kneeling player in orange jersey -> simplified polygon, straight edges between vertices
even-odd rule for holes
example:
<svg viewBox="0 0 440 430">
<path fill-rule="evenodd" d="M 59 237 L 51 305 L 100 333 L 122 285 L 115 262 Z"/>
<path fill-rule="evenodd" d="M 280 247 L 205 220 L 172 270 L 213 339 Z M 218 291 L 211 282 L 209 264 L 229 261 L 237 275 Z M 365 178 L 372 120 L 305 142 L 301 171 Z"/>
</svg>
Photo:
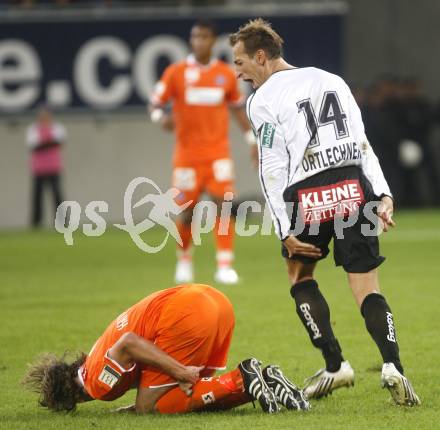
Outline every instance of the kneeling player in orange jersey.
<svg viewBox="0 0 440 430">
<path fill-rule="evenodd" d="M 40 394 L 39 404 L 55 411 L 75 409 L 77 403 L 93 400 L 111 401 L 120 397 L 131 388 L 137 388 L 136 404 L 129 408 L 139 413 L 158 412 L 163 414 L 228 409 L 253 400 L 258 400 L 263 410 L 269 413 L 279 412 L 279 403 L 290 409 L 309 409 L 309 405 L 302 392 L 284 376 L 277 366 L 268 366 L 262 370 L 259 361 L 253 358 L 242 361 L 235 370 L 213 378 L 215 371 L 225 368 L 234 326 L 234 312 L 231 304 L 224 294 L 207 285 L 192 284 L 159 291 L 147 297 L 131 307 L 112 322 L 94 345 L 88 355 L 82 354 L 73 364 L 49 354 L 42 356 L 39 362 L 31 366 L 24 380 L 26 386 Z"/>
</svg>

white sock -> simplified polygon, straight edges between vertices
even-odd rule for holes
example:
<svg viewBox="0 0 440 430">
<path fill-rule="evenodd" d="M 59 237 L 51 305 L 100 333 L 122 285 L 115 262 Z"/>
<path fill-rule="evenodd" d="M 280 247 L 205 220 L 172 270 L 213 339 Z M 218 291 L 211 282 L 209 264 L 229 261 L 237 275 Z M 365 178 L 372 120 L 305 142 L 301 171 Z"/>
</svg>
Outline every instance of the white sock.
<svg viewBox="0 0 440 430">
<path fill-rule="evenodd" d="M 193 248 L 189 247 L 186 249 L 177 249 L 176 253 L 177 259 L 180 262 L 192 262 L 192 249 Z"/>
<path fill-rule="evenodd" d="M 234 254 L 232 251 L 228 250 L 217 251 L 216 258 L 217 264 L 217 268 L 230 268 L 234 259 Z"/>
</svg>

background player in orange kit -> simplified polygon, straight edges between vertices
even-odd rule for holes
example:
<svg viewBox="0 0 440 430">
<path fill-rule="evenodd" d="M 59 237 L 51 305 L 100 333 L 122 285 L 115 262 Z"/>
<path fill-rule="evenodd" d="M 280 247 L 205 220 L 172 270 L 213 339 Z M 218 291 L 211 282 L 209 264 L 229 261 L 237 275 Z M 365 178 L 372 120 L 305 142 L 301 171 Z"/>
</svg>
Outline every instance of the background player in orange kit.
<svg viewBox="0 0 440 430">
<path fill-rule="evenodd" d="M 240 93 L 234 71 L 224 62 L 212 57 L 212 50 L 216 40 L 216 30 L 214 25 L 207 21 L 198 21 L 192 28 L 190 38 L 192 53 L 186 60 L 169 66 L 156 86 L 151 99 L 151 118 L 153 122 L 160 122 L 165 129 L 174 129 L 176 134 L 176 144 L 173 163 L 173 185 L 181 191 L 178 201 L 181 205 L 191 200 L 194 202 L 180 217 L 177 225 L 184 245 L 178 247 L 177 254 L 178 259 L 175 276 L 176 283 L 193 282 L 193 273 L 191 243 L 191 222 L 193 209 L 203 192 L 207 192 L 220 209 L 226 192 L 233 192 L 233 165 L 230 154 L 228 134 L 229 124 L 229 107 L 234 107 L 232 111 L 245 135 L 245 139 L 253 148 L 252 155 L 257 156 L 254 136 L 247 119 L 243 106 L 244 99 Z M 220 218 L 217 216 L 215 228 L 217 255 L 217 270 L 214 277 L 217 282 L 225 284 L 235 284 L 238 280 L 238 275 L 232 266 L 233 258 L 233 238 L 234 222 L 230 222 L 225 235 L 223 229 L 219 229 Z M 169 102 L 173 103 L 172 115 L 166 115 L 162 109 Z"/>
<path fill-rule="evenodd" d="M 140 413 L 150 412 L 171 413 L 187 412 L 205 409 L 227 409 L 257 399 L 264 411 L 271 413 L 279 411 L 279 402 L 289 409 L 308 409 L 309 405 L 298 388 L 283 376 L 277 366 L 268 366 L 262 371 L 256 358 L 245 360 L 233 371 L 214 378 L 213 374 L 219 369 L 225 369 L 235 321 L 232 305 L 223 293 L 207 285 L 193 284 L 160 291 L 147 297 L 131 307 L 112 322 L 94 345 L 88 355 L 82 354 L 71 364 L 52 355 L 44 355 L 39 362 L 31 367 L 24 381 L 27 386 L 40 394 L 40 405 L 56 411 L 75 409 L 76 404 L 95 399 L 109 401 L 119 398 L 131 388 L 137 387 L 136 404 L 128 408 Z"/>
</svg>

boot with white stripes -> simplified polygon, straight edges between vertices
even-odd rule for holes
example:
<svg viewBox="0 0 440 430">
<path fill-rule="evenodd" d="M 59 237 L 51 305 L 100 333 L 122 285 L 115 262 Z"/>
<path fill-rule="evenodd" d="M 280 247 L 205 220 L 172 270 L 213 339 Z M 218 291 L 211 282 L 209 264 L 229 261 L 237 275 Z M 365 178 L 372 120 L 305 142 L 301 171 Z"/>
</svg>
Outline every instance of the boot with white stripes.
<svg viewBox="0 0 440 430">
<path fill-rule="evenodd" d="M 290 410 L 307 410 L 311 409 L 311 405 L 306 398 L 302 390 L 291 381 L 285 377 L 279 366 L 270 365 L 263 369 L 262 373 L 265 380 L 270 389 L 273 391 L 279 404 Z"/>
<path fill-rule="evenodd" d="M 393 400 L 397 405 L 404 406 L 416 406 L 421 404 L 421 402 L 408 379 L 398 371 L 393 363 L 384 363 L 382 368 L 381 383 L 383 388 L 387 388 L 390 392 Z"/>
<path fill-rule="evenodd" d="M 258 400 L 259 403 L 264 412 L 269 413 L 276 413 L 280 411 L 275 395 L 264 380 L 260 365 L 262 363 L 255 358 L 250 358 L 239 363 L 238 368 L 240 370 L 243 380 L 245 391 L 253 400 Z"/>
<path fill-rule="evenodd" d="M 320 369 L 317 373 L 306 380 L 303 390 L 308 399 L 318 399 L 326 396 L 332 393 L 335 389 L 342 387 L 350 387 L 354 385 L 354 372 L 349 362 L 347 361 L 343 361 L 339 370 L 335 372 L 330 372 L 325 369 Z"/>
</svg>

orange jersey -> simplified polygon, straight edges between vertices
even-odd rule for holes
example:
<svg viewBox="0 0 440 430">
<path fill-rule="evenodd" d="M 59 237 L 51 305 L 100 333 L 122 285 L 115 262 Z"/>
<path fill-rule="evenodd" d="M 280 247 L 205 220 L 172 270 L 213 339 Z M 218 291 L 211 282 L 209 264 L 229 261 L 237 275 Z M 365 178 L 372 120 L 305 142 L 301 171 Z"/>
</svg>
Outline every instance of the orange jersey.
<svg viewBox="0 0 440 430">
<path fill-rule="evenodd" d="M 176 145 L 174 159 L 176 165 L 210 162 L 216 159 L 229 158 L 229 117 L 228 104 L 241 105 L 243 101 L 234 72 L 230 66 L 221 60 L 213 60 L 207 65 L 201 65 L 196 62 L 193 56 L 189 56 L 187 60 L 169 66 L 156 86 L 152 99 L 153 105 L 164 105 L 172 100 L 176 132 Z"/>
<path fill-rule="evenodd" d="M 120 338 L 124 333 L 133 332 L 150 341 L 185 365 L 192 365 L 194 359 L 204 361 L 193 364 L 216 367 L 224 367 L 234 324 L 232 306 L 223 294 L 209 286 L 194 284 L 163 290 L 152 294 L 131 307 L 116 318 L 108 327 L 92 348 L 85 361 L 78 371 L 78 375 L 88 394 L 95 399 L 106 400 L 113 400 L 121 396 L 133 386 L 145 386 L 175 384 L 174 380 L 156 369 L 137 364 L 126 370 L 108 355 L 108 351 Z M 207 321 L 206 313 L 212 314 L 211 296 L 215 298 L 215 307 L 220 303 L 221 312 L 217 312 L 223 321 Z M 201 338 L 203 342 L 198 347 L 196 356 L 189 346 Z M 194 328 L 190 324 L 194 317 L 198 318 Z M 201 356 L 204 344 L 210 347 Z M 198 302 L 206 310 L 197 309 Z M 210 331 L 199 336 L 200 330 Z M 185 338 L 191 333 L 191 339 Z"/>
</svg>

